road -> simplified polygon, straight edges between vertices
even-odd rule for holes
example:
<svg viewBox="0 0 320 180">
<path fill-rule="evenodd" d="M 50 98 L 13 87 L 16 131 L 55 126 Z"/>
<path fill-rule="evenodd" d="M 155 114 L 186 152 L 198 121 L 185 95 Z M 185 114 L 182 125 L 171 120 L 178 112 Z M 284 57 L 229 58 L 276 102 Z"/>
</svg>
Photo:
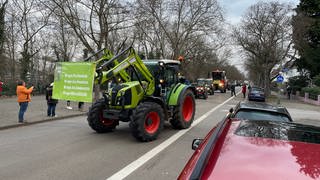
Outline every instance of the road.
<svg viewBox="0 0 320 180">
<path fill-rule="evenodd" d="M 157 140 L 146 143 L 137 142 L 131 135 L 128 123 L 120 123 L 115 132 L 103 134 L 97 134 L 88 126 L 85 116 L 65 119 L 61 121 L 54 121 L 15 128 L 0 131 L 0 171 L 1 179 L 19 180 L 52 179 L 66 180 L 75 179 L 79 180 L 84 179 L 104 180 L 109 178 L 118 179 L 124 178 L 131 180 L 146 180 L 155 179 L 159 180 L 176 179 L 182 169 L 193 152 L 191 149 L 191 143 L 194 137 L 204 137 L 210 129 L 218 123 L 225 115 L 230 108 L 235 106 L 238 101 L 243 99 L 239 95 L 235 98 L 230 98 L 230 94 L 217 93 L 213 96 L 209 96 L 208 100 L 197 99 L 196 102 L 197 109 L 194 123 L 190 129 L 179 131 L 173 130 L 168 122 L 159 136 Z"/>
</svg>

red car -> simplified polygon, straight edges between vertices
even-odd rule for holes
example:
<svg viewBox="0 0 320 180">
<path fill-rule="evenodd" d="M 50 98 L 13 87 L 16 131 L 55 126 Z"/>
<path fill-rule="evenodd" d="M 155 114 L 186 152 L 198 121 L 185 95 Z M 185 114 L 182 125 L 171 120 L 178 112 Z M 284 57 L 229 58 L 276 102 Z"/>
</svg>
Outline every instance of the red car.
<svg viewBox="0 0 320 180">
<path fill-rule="evenodd" d="M 195 151 L 178 178 L 182 180 L 187 179 L 204 179 L 227 180 L 243 179 L 244 180 L 261 180 L 263 179 L 270 180 L 286 179 L 291 180 L 320 179 L 320 127 L 292 123 L 290 122 L 264 121 L 250 120 L 226 119 L 219 123 L 218 126 L 211 130 L 204 139 L 195 139 L 192 146 Z"/>
</svg>

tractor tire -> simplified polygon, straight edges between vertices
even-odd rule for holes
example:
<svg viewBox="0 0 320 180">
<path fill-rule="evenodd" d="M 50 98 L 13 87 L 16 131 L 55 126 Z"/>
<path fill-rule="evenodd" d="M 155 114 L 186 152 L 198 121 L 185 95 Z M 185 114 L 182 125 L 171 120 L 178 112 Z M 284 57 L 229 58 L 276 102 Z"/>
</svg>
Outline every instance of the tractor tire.
<svg viewBox="0 0 320 180">
<path fill-rule="evenodd" d="M 137 106 L 133 112 L 130 123 L 130 126 L 132 134 L 136 139 L 140 141 L 145 142 L 151 141 L 156 139 L 160 132 L 163 128 L 164 122 L 164 111 L 162 107 L 158 104 L 153 102 L 142 102 Z"/>
<path fill-rule="evenodd" d="M 180 99 L 180 101 L 176 107 L 174 109 L 173 116 L 170 122 L 174 129 L 185 129 L 190 127 L 194 119 L 195 111 L 195 100 L 193 95 L 191 91 L 189 90 L 187 90 L 182 96 Z"/>
<path fill-rule="evenodd" d="M 104 133 L 109 132 L 115 129 L 115 128 L 119 123 L 119 121 L 117 120 L 113 120 L 107 119 L 103 117 L 103 111 L 105 108 L 105 103 L 104 99 L 99 99 L 99 100 L 95 102 L 89 110 L 87 120 L 90 127 L 98 133 Z"/>
</svg>

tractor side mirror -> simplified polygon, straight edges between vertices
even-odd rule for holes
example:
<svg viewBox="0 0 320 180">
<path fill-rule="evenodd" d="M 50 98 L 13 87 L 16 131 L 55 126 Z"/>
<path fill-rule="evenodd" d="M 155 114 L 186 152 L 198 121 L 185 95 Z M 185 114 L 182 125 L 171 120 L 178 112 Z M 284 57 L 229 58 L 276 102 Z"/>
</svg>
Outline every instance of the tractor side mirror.
<svg viewBox="0 0 320 180">
<path fill-rule="evenodd" d="M 165 65 L 164 62 L 160 61 L 158 63 L 160 68 L 163 69 Z"/>
</svg>

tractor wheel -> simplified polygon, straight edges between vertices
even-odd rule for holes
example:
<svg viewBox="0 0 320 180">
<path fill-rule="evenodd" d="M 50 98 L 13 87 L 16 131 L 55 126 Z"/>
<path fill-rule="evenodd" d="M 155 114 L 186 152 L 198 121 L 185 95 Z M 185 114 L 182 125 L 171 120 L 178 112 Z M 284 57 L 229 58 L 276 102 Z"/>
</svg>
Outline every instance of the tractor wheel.
<svg viewBox="0 0 320 180">
<path fill-rule="evenodd" d="M 195 100 L 193 95 L 191 91 L 189 90 L 187 90 L 182 96 L 178 105 L 174 109 L 173 117 L 170 122 L 174 129 L 185 129 L 190 127 L 194 119 L 195 111 Z"/>
<path fill-rule="evenodd" d="M 94 130 L 99 133 L 103 133 L 112 131 L 119 123 L 118 120 L 113 120 L 104 118 L 103 115 L 103 111 L 105 108 L 105 104 L 104 99 L 99 99 L 98 101 L 93 104 L 88 113 L 88 115 L 87 120 L 90 127 Z"/>
<path fill-rule="evenodd" d="M 145 142 L 151 141 L 156 139 L 163 127 L 164 123 L 164 113 L 163 109 L 159 104 L 152 102 L 142 102 L 137 106 L 133 112 L 131 121 L 130 122 L 130 127 L 133 135 L 136 139 L 140 141 Z"/>
</svg>

